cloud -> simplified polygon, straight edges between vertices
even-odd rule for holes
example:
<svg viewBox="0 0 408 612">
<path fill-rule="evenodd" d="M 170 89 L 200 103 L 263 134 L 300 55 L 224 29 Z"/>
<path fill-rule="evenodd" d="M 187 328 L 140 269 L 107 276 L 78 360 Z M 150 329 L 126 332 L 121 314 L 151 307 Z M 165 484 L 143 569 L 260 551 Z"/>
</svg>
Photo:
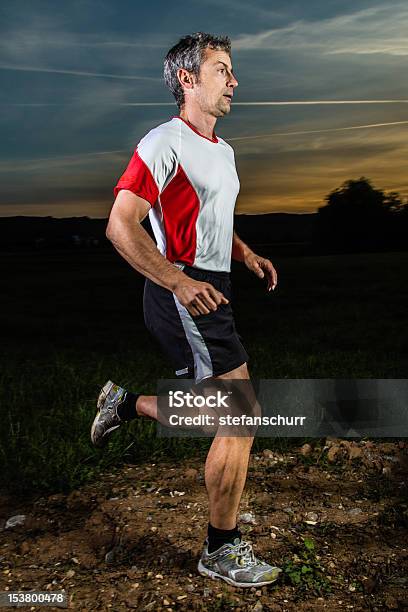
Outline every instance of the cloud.
<svg viewBox="0 0 408 612">
<path fill-rule="evenodd" d="M 317 52 L 324 55 L 355 54 L 360 55 L 377 53 L 387 55 L 399 55 L 404 56 L 408 54 L 408 40 L 406 34 L 408 27 L 408 7 L 405 3 L 391 4 L 387 3 L 347 14 L 338 15 L 330 18 L 311 20 L 298 20 L 282 27 L 268 29 L 254 34 L 241 34 L 233 39 L 233 51 L 242 51 L 259 49 L 284 50 L 291 52 Z"/>
<path fill-rule="evenodd" d="M 255 18 L 261 20 L 264 22 L 273 19 L 284 17 L 284 13 L 276 10 L 265 9 L 253 1 L 249 3 L 244 1 L 234 0 L 213 0 L 193 0 L 193 3 L 197 5 L 201 8 L 204 5 L 216 7 L 217 11 L 223 10 L 230 15 L 232 11 L 234 15 L 242 16 L 246 19 L 250 19 L 252 22 Z"/>
<path fill-rule="evenodd" d="M 102 151 L 86 152 L 69 155 L 64 155 L 49 157 L 38 157 L 31 159 L 7 160 L 0 160 L 0 172 L 11 173 L 15 172 L 19 173 L 24 172 L 34 172 L 47 169 L 51 170 L 55 168 L 59 169 L 62 165 L 65 168 L 79 165 L 83 165 L 90 162 L 94 164 L 96 156 L 109 156 L 109 163 L 113 163 L 116 161 L 123 161 L 123 156 L 129 152 L 125 149 Z"/>
<path fill-rule="evenodd" d="M 339 132 L 343 131 L 365 129 L 408 124 L 408 120 L 404 120 L 405 121 L 388 122 L 360 125 L 339 127 L 337 128 L 330 128 L 311 130 L 307 130 L 284 132 L 278 132 L 266 134 L 262 134 L 228 138 L 228 142 L 233 141 L 251 140 L 285 136 L 303 135 L 316 133 L 333 132 Z"/>
<path fill-rule="evenodd" d="M 143 74 L 142 71 L 155 70 L 155 64 L 146 64 L 146 54 L 140 53 L 140 49 L 162 49 L 164 40 L 157 32 L 138 34 L 136 41 L 124 32 L 122 36 L 115 35 L 108 21 L 104 29 L 103 7 L 98 2 L 98 19 L 99 31 L 76 31 L 67 26 L 69 20 L 66 15 L 55 10 L 47 10 L 44 6 L 42 12 L 36 6 L 31 10 L 13 11 L 13 6 L 9 8 L 7 19 L 2 19 L 0 43 L 1 65 L 2 69 L 83 76 L 124 79 L 140 79 L 156 81 L 161 77 L 150 74 Z M 95 6 L 83 7 L 82 14 L 84 19 L 94 16 Z M 71 21 L 75 23 L 74 9 Z M 92 18 L 94 26 L 98 23 Z"/>
<path fill-rule="evenodd" d="M 408 103 L 408 99 L 379 99 L 375 100 L 314 100 L 306 101 L 308 100 L 286 101 L 265 101 L 243 102 L 233 102 L 233 106 L 300 106 L 323 105 L 340 105 L 347 104 L 345 105 L 372 104 L 404 104 Z"/>
<path fill-rule="evenodd" d="M 304 101 L 265 101 L 243 102 L 234 102 L 233 106 L 305 106 L 328 105 L 370 105 L 374 104 L 378 105 L 385 104 L 408 104 L 408 100 L 402 99 L 389 100 L 385 99 L 377 100 L 330 100 L 326 101 L 322 100 Z M 98 106 L 111 106 L 134 107 L 148 107 L 159 106 L 157 107 L 175 106 L 175 102 L 134 102 L 108 101 L 105 99 L 98 102 Z M 77 102 L 74 103 L 66 102 L 34 103 L 28 102 L 29 103 L 10 102 L 8 103 L 0 103 L 0 106 L 33 107 L 62 106 L 70 106 L 77 105 Z M 84 99 L 83 103 L 87 103 Z"/>
<path fill-rule="evenodd" d="M 82 71 L 51 68 L 30 66 L 24 66 L 0 64 L 0 70 L 8 70 L 30 72 L 35 72 L 59 74 L 70 75 L 84 77 L 88 77 L 111 78 L 116 79 L 137 80 L 160 81 L 163 79 L 156 77 L 151 77 L 131 75 L 104 73 L 98 73 Z"/>
</svg>

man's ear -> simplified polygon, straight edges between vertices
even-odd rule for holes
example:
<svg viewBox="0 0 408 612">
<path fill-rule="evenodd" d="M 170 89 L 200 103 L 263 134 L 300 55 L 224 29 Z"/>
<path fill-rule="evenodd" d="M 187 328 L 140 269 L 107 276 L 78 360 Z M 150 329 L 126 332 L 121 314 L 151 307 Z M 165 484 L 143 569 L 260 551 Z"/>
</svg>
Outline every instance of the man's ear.
<svg viewBox="0 0 408 612">
<path fill-rule="evenodd" d="M 178 78 L 182 85 L 191 90 L 194 84 L 194 80 L 193 75 L 189 73 L 186 69 L 182 68 L 178 69 L 177 74 Z"/>
</svg>

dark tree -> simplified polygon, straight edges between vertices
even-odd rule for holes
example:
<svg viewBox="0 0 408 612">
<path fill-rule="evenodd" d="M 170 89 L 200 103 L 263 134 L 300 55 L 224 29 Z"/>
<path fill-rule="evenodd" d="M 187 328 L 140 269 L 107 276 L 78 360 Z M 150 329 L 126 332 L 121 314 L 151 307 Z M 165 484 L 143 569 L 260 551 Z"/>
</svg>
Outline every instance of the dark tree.
<svg viewBox="0 0 408 612">
<path fill-rule="evenodd" d="M 404 235 L 399 224 L 403 216 L 407 218 L 407 204 L 403 203 L 397 191 L 386 194 L 381 190 L 374 188 L 369 179 L 361 177 L 356 180 L 349 180 L 326 196 L 326 205 L 318 209 L 315 238 L 315 243 L 325 249 L 336 251 L 359 251 L 385 249 L 401 246 L 400 241 Z"/>
</svg>

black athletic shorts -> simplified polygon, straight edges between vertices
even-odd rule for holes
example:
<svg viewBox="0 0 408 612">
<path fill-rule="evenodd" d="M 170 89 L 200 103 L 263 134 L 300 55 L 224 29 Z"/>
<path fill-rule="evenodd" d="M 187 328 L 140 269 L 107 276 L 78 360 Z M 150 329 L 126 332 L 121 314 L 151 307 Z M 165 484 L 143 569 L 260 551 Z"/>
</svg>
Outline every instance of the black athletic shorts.
<svg viewBox="0 0 408 612">
<path fill-rule="evenodd" d="M 174 365 L 176 377 L 194 379 L 196 384 L 209 377 L 221 375 L 234 369 L 248 361 L 249 357 L 236 330 L 231 303 L 231 281 L 229 272 L 208 271 L 185 265 L 180 266 L 184 273 L 193 279 L 210 283 L 229 300 L 228 304 L 221 303 L 215 311 L 193 317 L 185 307 L 181 305 L 174 293 L 146 278 L 143 299 L 144 318 L 146 326 L 159 343 L 163 351 Z"/>
</svg>

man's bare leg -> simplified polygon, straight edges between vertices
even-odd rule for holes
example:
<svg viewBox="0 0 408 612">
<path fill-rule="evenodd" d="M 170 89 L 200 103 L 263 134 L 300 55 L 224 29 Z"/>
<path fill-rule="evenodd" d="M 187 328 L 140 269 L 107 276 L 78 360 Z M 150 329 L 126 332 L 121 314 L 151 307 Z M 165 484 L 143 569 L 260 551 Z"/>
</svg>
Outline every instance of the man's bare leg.
<svg viewBox="0 0 408 612">
<path fill-rule="evenodd" d="M 214 438 L 206 459 L 205 468 L 205 482 L 209 499 L 209 519 L 212 526 L 221 529 L 233 529 L 236 525 L 236 518 L 247 475 L 250 452 L 253 442 L 253 437 L 233 437 L 222 436 Z M 146 396 L 140 395 L 135 408 L 138 415 L 158 420 L 157 396 Z M 213 378 L 224 379 L 249 379 L 247 364 L 243 365 L 227 373 Z"/>
<path fill-rule="evenodd" d="M 219 529 L 228 530 L 235 528 L 238 510 L 247 475 L 250 452 L 254 437 L 233 437 L 221 436 L 214 438 L 206 459 L 205 470 L 205 482 L 209 499 L 209 521 L 212 526 Z M 250 379 L 246 363 L 227 373 L 213 378 L 224 379 Z"/>
<path fill-rule="evenodd" d="M 209 499 L 209 522 L 215 528 L 225 530 L 235 529 L 238 509 L 246 479 L 250 452 L 253 442 L 253 436 L 221 436 L 215 436 L 208 453 L 205 465 L 205 482 Z M 154 395 L 139 395 L 134 408 L 137 415 L 149 418 L 158 421 L 164 426 L 168 426 L 166 415 L 160 413 L 158 409 L 158 397 Z M 225 374 L 214 377 L 214 379 L 237 380 L 249 380 L 249 375 L 246 363 Z M 197 408 L 191 411 L 197 413 Z"/>
<path fill-rule="evenodd" d="M 255 433 L 254 427 L 245 431 L 241 426 L 237 436 L 218 435 L 224 433 L 221 428 L 213 441 L 208 454 L 205 467 L 205 479 L 209 500 L 209 517 L 208 534 L 198 565 L 199 574 L 213 578 L 220 578 L 233 585 L 241 587 L 257 587 L 275 582 L 282 570 L 278 567 L 261 560 L 254 555 L 252 544 L 241 537 L 237 524 L 237 514 L 246 479 L 250 452 Z M 244 390 L 245 402 L 254 416 L 261 412 L 251 382 L 249 381 L 242 386 L 237 384 L 236 389 L 239 393 L 240 387 Z M 236 369 L 216 378 L 248 380 L 249 376 L 246 363 Z M 231 406 L 234 413 L 236 406 L 241 414 L 247 412 L 238 394 L 235 404 Z"/>
<path fill-rule="evenodd" d="M 158 409 L 158 396 L 142 396 L 142 395 L 137 398 L 135 409 L 138 416 L 142 416 L 157 421 L 162 425 L 166 427 L 171 427 L 168 421 L 168 410 L 163 411 Z M 201 409 L 194 407 L 183 408 L 183 416 L 198 417 L 201 413 Z M 218 428 L 214 427 L 213 426 L 214 434 Z M 211 433 L 211 427 L 207 429 Z M 206 428 L 203 428 L 203 432 L 205 432 Z"/>
<path fill-rule="evenodd" d="M 152 396 L 140 395 L 137 400 L 135 408 L 136 412 L 139 416 L 147 417 L 154 420 L 158 420 L 157 396 Z"/>
</svg>

